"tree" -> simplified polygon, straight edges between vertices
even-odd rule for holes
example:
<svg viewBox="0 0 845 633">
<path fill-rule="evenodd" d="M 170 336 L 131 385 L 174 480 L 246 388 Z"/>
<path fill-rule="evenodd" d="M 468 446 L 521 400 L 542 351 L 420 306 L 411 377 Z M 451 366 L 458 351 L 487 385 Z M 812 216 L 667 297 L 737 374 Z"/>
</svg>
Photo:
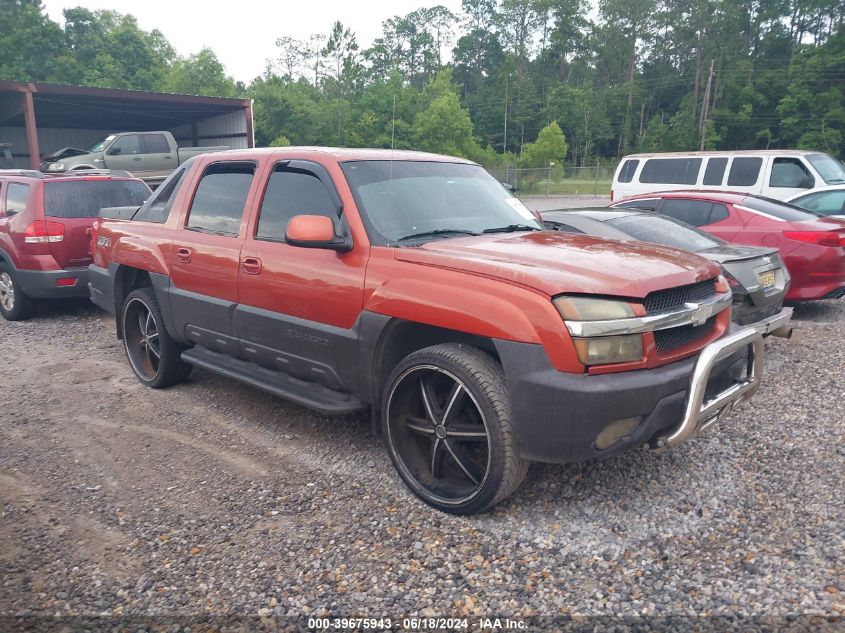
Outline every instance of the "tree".
<svg viewBox="0 0 845 633">
<path fill-rule="evenodd" d="M 532 168 L 547 167 L 553 162 L 557 164 L 562 164 L 566 157 L 568 150 L 568 146 L 562 130 L 556 121 L 553 121 L 541 130 L 535 142 L 523 144 L 520 160 L 520 166 Z"/>
<path fill-rule="evenodd" d="M 450 92 L 437 97 L 423 110 L 418 113 L 414 121 L 413 134 L 417 149 L 458 156 L 467 157 L 477 149 L 477 145 L 473 137 L 471 120 L 468 112 L 462 108 L 456 94 Z"/>
<path fill-rule="evenodd" d="M 56 71 L 61 72 L 56 66 L 62 50 L 62 31 L 59 25 L 49 19 L 43 12 L 43 7 L 40 0 L 0 0 L 0 22 L 2 26 L 0 38 L 0 79 L 23 81 L 44 81 L 53 76 Z"/>
<path fill-rule="evenodd" d="M 205 48 L 198 53 L 187 58 L 177 60 L 170 69 L 163 84 L 163 89 L 168 92 L 186 94 L 228 97 L 235 97 L 237 92 L 234 80 L 225 74 L 225 69 L 212 50 Z"/>
</svg>

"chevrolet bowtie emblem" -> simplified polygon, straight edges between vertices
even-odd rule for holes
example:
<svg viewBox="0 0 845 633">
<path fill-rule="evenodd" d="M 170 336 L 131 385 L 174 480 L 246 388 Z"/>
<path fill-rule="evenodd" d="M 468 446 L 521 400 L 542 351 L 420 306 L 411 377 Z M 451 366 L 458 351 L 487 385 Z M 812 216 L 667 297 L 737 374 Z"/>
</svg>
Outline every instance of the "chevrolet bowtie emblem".
<svg viewBox="0 0 845 633">
<path fill-rule="evenodd" d="M 692 302 L 685 303 L 685 308 L 691 312 L 692 324 L 696 327 L 703 325 L 711 315 L 711 311 L 708 306 L 705 307 L 701 305 L 703 304 Z"/>
</svg>

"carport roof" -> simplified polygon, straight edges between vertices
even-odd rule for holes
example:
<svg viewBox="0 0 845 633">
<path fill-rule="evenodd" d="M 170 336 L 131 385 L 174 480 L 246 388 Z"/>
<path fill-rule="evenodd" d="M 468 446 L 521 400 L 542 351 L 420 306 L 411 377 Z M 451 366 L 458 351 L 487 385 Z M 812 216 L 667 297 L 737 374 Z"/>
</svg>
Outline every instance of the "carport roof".
<svg viewBox="0 0 845 633">
<path fill-rule="evenodd" d="M 250 100 L 162 93 L 39 83 L 0 81 L 0 126 L 24 126 L 24 114 L 17 106 L 20 102 L 19 95 L 28 92 L 32 94 L 37 125 L 46 128 L 88 128 L 150 130 L 165 129 L 249 107 Z"/>
</svg>

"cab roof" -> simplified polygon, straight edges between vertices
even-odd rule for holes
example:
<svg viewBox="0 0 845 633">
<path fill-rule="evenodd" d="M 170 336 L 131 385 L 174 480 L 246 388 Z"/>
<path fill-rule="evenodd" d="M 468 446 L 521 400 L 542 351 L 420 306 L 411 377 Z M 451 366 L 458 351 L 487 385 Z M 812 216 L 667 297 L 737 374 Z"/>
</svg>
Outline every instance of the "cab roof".
<svg viewBox="0 0 845 633">
<path fill-rule="evenodd" d="M 312 146 L 290 146 L 286 147 L 257 148 L 219 151 L 203 155 L 206 156 L 228 158 L 236 156 L 242 158 L 269 155 L 273 155 L 282 158 L 288 155 L 299 158 L 309 155 L 331 156 L 339 162 L 374 160 L 389 161 L 415 161 L 440 162 L 466 164 L 477 164 L 472 161 L 457 157 L 431 153 L 408 150 L 398 150 L 367 148 L 347 148 Z"/>
</svg>

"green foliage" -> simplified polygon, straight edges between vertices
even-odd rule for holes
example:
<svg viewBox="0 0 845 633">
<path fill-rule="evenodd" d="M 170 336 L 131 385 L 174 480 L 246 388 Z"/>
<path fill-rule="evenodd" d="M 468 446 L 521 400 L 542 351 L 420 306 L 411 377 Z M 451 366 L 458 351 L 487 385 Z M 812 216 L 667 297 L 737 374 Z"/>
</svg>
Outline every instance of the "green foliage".
<svg viewBox="0 0 845 633">
<path fill-rule="evenodd" d="M 522 165 L 543 166 L 550 160 L 590 166 L 635 150 L 664 151 L 698 149 L 703 134 L 707 149 L 803 147 L 845 156 L 845 33 L 843 0 L 464 0 L 457 16 L 442 6 L 424 7 L 403 15 L 388 16 L 372 45 L 363 49 L 352 30 L 336 20 L 328 32 L 299 39 L 279 33 L 277 58 L 248 86 L 234 83 L 210 48 L 182 59 L 159 30 L 143 31 L 132 16 L 80 7 L 65 10 L 63 27 L 48 18 L 39 0 L 0 0 L 0 78 L 210 95 L 247 96 L 255 100 L 255 135 L 259 145 L 289 143 L 412 148 L 458 154 L 491 166 L 512 167 L 518 154 Z"/>
<path fill-rule="evenodd" d="M 532 143 L 527 143 L 522 146 L 522 151 L 519 162 L 520 166 L 529 168 L 548 167 L 550 163 L 561 164 L 567 156 L 568 146 L 562 130 L 555 120 L 540 130 L 536 141 Z"/>
</svg>

